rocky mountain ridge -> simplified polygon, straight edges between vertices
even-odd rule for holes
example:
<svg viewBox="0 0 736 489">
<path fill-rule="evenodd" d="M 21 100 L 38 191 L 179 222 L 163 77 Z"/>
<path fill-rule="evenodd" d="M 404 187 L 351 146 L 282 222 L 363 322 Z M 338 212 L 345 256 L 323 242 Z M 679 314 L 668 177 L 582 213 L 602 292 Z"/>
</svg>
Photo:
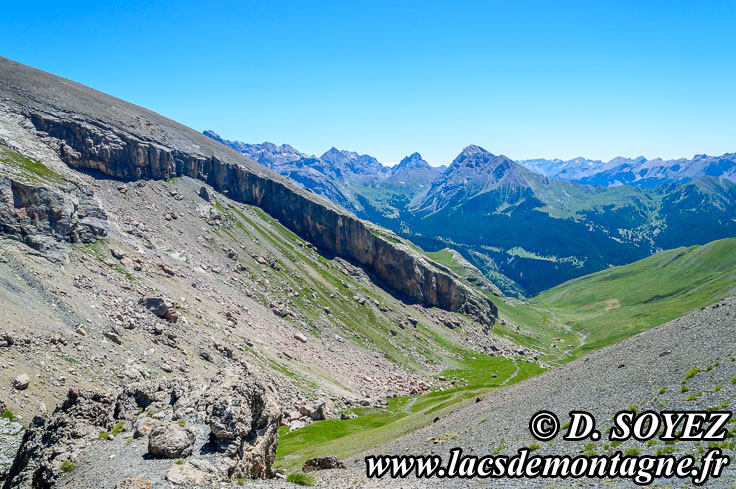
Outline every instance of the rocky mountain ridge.
<svg viewBox="0 0 736 489">
<path fill-rule="evenodd" d="M 546 177 L 589 185 L 613 186 L 626 185 L 653 188 L 664 184 L 685 183 L 704 176 L 724 178 L 736 183 L 736 153 L 727 153 L 720 156 L 696 155 L 691 158 L 664 159 L 660 158 L 648 159 L 642 156 L 630 158 L 620 156 L 607 161 L 596 160 L 579 157 L 568 160 L 540 158 L 514 161 L 519 165 Z M 324 164 L 318 170 L 333 177 L 337 166 L 329 154 L 342 154 L 340 161 L 360 158 L 371 164 L 353 166 L 349 172 L 364 179 L 391 177 L 404 166 L 401 162 L 393 167 L 387 167 L 379 163 L 372 157 L 333 148 L 320 157 L 308 157 L 286 144 L 279 146 L 272 143 L 252 144 L 223 139 L 213 131 L 206 129 L 205 134 L 277 171 L 280 165 L 304 158 L 320 159 Z M 431 171 L 434 178 L 438 178 L 447 170 L 447 166 L 431 167 L 416 152 L 404 158 L 402 162 L 417 160 L 424 162 L 411 170 Z M 457 158 L 462 158 L 463 150 Z"/>
<path fill-rule="evenodd" d="M 446 166 L 434 167 L 430 165 L 416 152 L 404 158 L 396 165 L 390 167 L 382 164 L 375 158 L 369 155 L 360 155 L 355 152 L 331 148 L 320 156 L 307 156 L 295 150 L 288 145 L 277 146 L 272 143 L 249 144 L 239 141 L 225 140 L 212 130 L 205 130 L 204 134 L 258 161 L 279 173 L 290 178 L 302 186 L 309 189 L 352 212 L 360 216 L 364 212 L 363 195 L 367 189 L 389 189 L 396 190 L 411 197 L 426 190 L 432 181 L 445 170 Z M 276 151 L 272 148 L 290 148 Z"/>
<path fill-rule="evenodd" d="M 522 160 L 517 163 L 547 177 L 589 185 L 613 186 L 627 185 L 651 188 L 664 184 L 683 183 L 705 176 L 724 178 L 736 183 L 736 153 L 727 153 L 720 156 L 711 156 L 699 154 L 690 159 L 682 158 L 668 160 L 657 158 L 649 160 L 642 156 L 634 158 L 617 157 L 607 162 L 578 157 L 567 161 L 556 159 L 550 160 L 544 159 Z"/>
<path fill-rule="evenodd" d="M 411 209 L 420 214 L 433 213 L 441 210 L 448 206 L 455 206 L 485 193 L 500 189 L 506 189 L 511 192 L 518 192 L 523 193 L 529 189 L 529 185 L 521 168 L 514 162 L 505 156 L 497 156 L 475 145 L 467 146 L 442 174 L 432 182 L 430 190 L 418 200 L 412 203 Z"/>
<path fill-rule="evenodd" d="M 443 175 L 436 180 L 426 194 L 414 200 L 401 218 L 423 248 L 433 250 L 449 246 L 457 249 L 488 275 L 499 271 L 533 294 L 573 278 L 607 268 L 632 262 L 664 249 L 700 244 L 736 235 L 735 223 L 727 216 L 736 210 L 736 185 L 729 180 L 706 176 L 681 184 L 662 185 L 653 189 L 628 186 L 608 187 L 583 185 L 539 175 L 503 156 L 496 156 L 479 147 L 468 147 L 453 163 Z M 477 259 L 478 253 L 493 260 L 491 267 Z M 376 219 L 381 225 L 397 228 L 389 219 Z"/>
<path fill-rule="evenodd" d="M 122 180 L 163 179 L 184 175 L 202 180 L 234 199 L 259 206 L 295 232 L 318 246 L 363 265 L 398 293 L 423 304 L 463 311 L 491 324 L 493 314 L 492 304 L 450 276 L 432 266 L 428 260 L 410 253 L 408 247 L 396 246 L 373 231 L 364 223 L 300 189 L 289 181 L 203 135 L 147 111 L 73 83 L 2 58 L 0 62 L 1 86 L 4 110 L 24 116 L 58 148 L 61 159 L 71 167 L 96 172 Z"/>
<path fill-rule="evenodd" d="M 449 247 L 459 252 L 509 295 L 532 295 L 567 280 L 612 266 L 633 262 L 663 249 L 700 244 L 735 235 L 736 229 L 727 214 L 734 211 L 734 184 L 727 178 L 717 178 L 695 168 L 683 182 L 662 184 L 657 187 L 622 185 L 610 187 L 587 185 L 542 175 L 504 156 L 497 156 L 478 146 L 470 145 L 445 169 L 429 169 L 417 153 L 404 159 L 403 164 L 386 171 L 397 173 L 387 178 L 371 178 L 369 170 L 350 180 L 339 181 L 324 174 L 326 162 L 315 163 L 308 171 L 277 170 L 361 217 L 391 229 L 429 251 L 438 251 Z M 536 160 L 535 165 L 548 173 L 556 166 L 568 173 L 571 181 L 576 174 L 594 171 L 605 164 L 579 158 L 568 162 Z M 627 164 L 621 158 L 610 161 L 613 166 Z M 635 162 L 646 164 L 646 159 L 638 158 Z M 546 229 L 543 236 L 534 229 Z M 578 238 L 572 242 L 568 239 L 572 234 Z M 401 171 L 408 166 L 414 167 L 411 171 Z M 709 157 L 697 157 L 705 163 Z"/>
</svg>

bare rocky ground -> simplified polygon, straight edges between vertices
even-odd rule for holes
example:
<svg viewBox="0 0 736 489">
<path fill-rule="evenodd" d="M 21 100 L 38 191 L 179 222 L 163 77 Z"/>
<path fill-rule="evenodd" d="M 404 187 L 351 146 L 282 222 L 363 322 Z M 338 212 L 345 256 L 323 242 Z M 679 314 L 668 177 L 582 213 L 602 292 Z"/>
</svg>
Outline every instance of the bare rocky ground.
<svg viewBox="0 0 736 489">
<path fill-rule="evenodd" d="M 326 259 L 308 244 L 295 237 L 276 248 L 272 243 L 284 230 L 255 209 L 218 195 L 220 211 L 197 195 L 201 185 L 188 179 L 167 182 L 145 182 L 127 186 L 115 181 L 97 181 L 86 177 L 97 195 L 103 196 L 111 228 L 105 241 L 69 248 L 69 263 L 55 263 L 24 246 L 8 240 L 2 244 L 6 262 L 0 265 L 3 331 L 14 339 L 13 346 L 2 348 L 0 389 L 10 410 L 25 417 L 38 411 L 42 401 L 51 409 L 70 387 L 112 387 L 154 376 L 172 376 L 183 373 L 196 378 L 226 364 L 243 361 L 264 367 L 285 407 L 320 398 L 329 402 L 372 399 L 427 389 L 431 381 L 413 372 L 429 373 L 443 367 L 442 356 L 404 340 L 408 336 L 430 342 L 428 330 L 411 325 L 417 321 L 469 347 L 512 349 L 470 325 L 458 335 L 437 320 L 450 314 L 404 304 L 373 283 L 363 271 L 339 259 Z M 178 314 L 176 323 L 154 316 L 138 303 L 145 297 L 163 297 Z M 353 330 L 341 320 L 346 313 L 371 315 L 379 330 L 375 339 Z M 31 386 L 21 391 L 11 388 L 11 380 L 22 373 L 31 376 Z M 387 358 L 387 353 L 403 360 L 412 368 L 404 368 Z M 329 272 L 327 279 L 318 273 Z"/>
<path fill-rule="evenodd" d="M 208 378 L 223 366 L 248 365 L 262 376 L 296 427 L 308 422 L 314 407 L 324 403 L 327 416 L 334 417 L 347 405 L 361 401 L 378 406 L 386 396 L 422 392 L 436 381 L 429 376 L 448 365 L 449 353 L 438 351 L 431 335 L 440 334 L 467 348 L 498 348 L 509 353 L 516 348 L 486 334 L 459 316 L 451 319 L 463 327 L 458 334 L 441 323 L 451 314 L 404 304 L 372 282 L 362 270 L 339 259 L 322 257 L 311 245 L 291 235 L 291 242 L 279 235 L 286 230 L 255 209 L 217 195 L 216 207 L 199 196 L 200 184 L 189 179 L 166 182 L 142 182 L 134 186 L 82 176 L 102 198 L 110 226 L 106 240 L 87 245 L 73 245 L 68 250 L 68 263 L 54 262 L 23 245 L 7 240 L 2 244 L 5 263 L 0 264 L 0 296 L 3 331 L 14 343 L 0 348 L 0 395 L 12 413 L 24 420 L 53 409 L 72 387 L 112 391 L 129 383 L 152 378 L 184 377 L 196 381 Z M 138 302 L 149 297 L 162 297 L 178 317 L 175 323 L 156 316 Z M 347 315 L 372 318 L 361 332 L 341 320 Z M 13 378 L 27 374 L 29 386 L 21 391 L 13 386 Z"/>
</svg>

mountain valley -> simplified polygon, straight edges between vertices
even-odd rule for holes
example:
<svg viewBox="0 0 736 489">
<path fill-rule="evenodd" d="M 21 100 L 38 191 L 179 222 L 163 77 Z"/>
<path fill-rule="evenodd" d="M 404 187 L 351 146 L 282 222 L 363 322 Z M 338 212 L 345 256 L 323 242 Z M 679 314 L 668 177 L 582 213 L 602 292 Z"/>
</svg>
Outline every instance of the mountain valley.
<svg viewBox="0 0 736 489">
<path fill-rule="evenodd" d="M 450 446 L 505 454 L 530 444 L 526 419 L 516 427 L 511 419 L 545 406 L 563 416 L 572 408 L 592 408 L 604 420 L 625 406 L 707 409 L 734 400 L 733 318 L 736 287 L 736 183 L 708 175 L 655 187 L 594 186 L 547 177 L 477 146 L 469 146 L 447 167 L 432 167 L 416 152 L 389 169 L 372 157 L 332 148 L 317 159 L 286 145 L 227 142 L 209 130 L 202 134 L 160 115 L 63 78 L 0 57 L 0 487 L 7 488 L 291 487 L 310 459 L 337 456 L 348 469 L 317 471 L 314 482 L 323 487 L 393 487 L 395 480 L 366 481 L 362 458 L 367 453 L 440 453 Z M 700 396 L 689 399 L 679 390 L 686 370 L 702 368 L 686 385 Z M 697 453 L 699 446 L 684 442 L 672 450 Z M 656 369 L 667 368 L 668 375 L 655 383 Z M 538 448 L 545 454 L 559 448 L 552 442 Z M 409 480 L 406 487 L 425 487 L 425 481 Z"/>
<path fill-rule="evenodd" d="M 374 158 L 333 148 L 320 158 L 306 157 L 297 152 L 278 152 L 301 157 L 293 161 L 271 160 L 263 149 L 271 144 L 251 145 L 224 140 L 211 131 L 205 131 L 210 136 L 261 160 L 269 167 L 363 218 L 392 230 L 432 253 L 448 248 L 459 252 L 507 295 L 528 297 L 568 280 L 611 267 L 630 263 L 662 250 L 707 243 L 717 239 L 736 236 L 736 186 L 733 175 L 736 162 L 729 154 L 719 158 L 701 157 L 694 169 L 680 161 L 682 170 L 676 178 L 658 180 L 658 186 L 600 185 L 592 181 L 561 178 L 544 165 L 515 162 L 504 156 L 497 156 L 477 146 L 467 146 L 448 167 L 430 167 L 416 152 L 392 168 L 382 167 Z M 524 165 L 545 171 L 549 176 L 534 172 Z M 589 159 L 576 164 L 590 167 Z"/>
</svg>

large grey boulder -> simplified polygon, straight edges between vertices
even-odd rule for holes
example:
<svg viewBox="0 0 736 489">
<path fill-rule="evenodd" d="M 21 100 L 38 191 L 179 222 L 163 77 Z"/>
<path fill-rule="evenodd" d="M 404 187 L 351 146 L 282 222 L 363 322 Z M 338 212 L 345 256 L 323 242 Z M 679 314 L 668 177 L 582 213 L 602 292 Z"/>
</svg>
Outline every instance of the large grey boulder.
<svg viewBox="0 0 736 489">
<path fill-rule="evenodd" d="M 160 297 L 147 297 L 139 300 L 139 305 L 143 306 L 147 310 L 156 316 L 167 320 L 175 323 L 178 318 L 178 313 L 168 304 L 166 300 Z"/>
<path fill-rule="evenodd" d="M 133 436 L 135 439 L 140 438 L 151 433 L 158 425 L 159 421 L 151 417 L 147 416 L 139 416 L 133 427 L 134 428 L 134 432 Z"/>
<path fill-rule="evenodd" d="M 139 304 L 143 306 L 147 310 L 153 314 L 159 317 L 163 318 L 169 309 L 168 305 L 164 299 L 159 297 L 147 297 L 149 298 L 144 298 L 139 301 Z"/>
<path fill-rule="evenodd" d="M 15 389 L 20 390 L 24 390 L 28 387 L 30 383 L 30 377 L 26 374 L 22 374 L 15 377 L 12 381 L 12 385 Z"/>
<path fill-rule="evenodd" d="M 152 430 L 149 437 L 148 451 L 152 455 L 171 459 L 190 456 L 192 452 L 195 439 L 194 433 L 190 430 L 185 428 L 174 422 L 169 422 L 160 425 Z"/>
</svg>

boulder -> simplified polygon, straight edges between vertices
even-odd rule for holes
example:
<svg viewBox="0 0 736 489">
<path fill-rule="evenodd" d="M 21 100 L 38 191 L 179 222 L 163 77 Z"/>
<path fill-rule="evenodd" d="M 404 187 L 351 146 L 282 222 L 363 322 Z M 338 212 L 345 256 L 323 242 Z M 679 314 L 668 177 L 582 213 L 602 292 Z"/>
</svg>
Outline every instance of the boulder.
<svg viewBox="0 0 736 489">
<path fill-rule="evenodd" d="M 134 432 L 133 437 L 136 439 L 149 434 L 154 430 L 159 423 L 158 421 L 151 417 L 146 415 L 141 415 L 134 424 Z"/>
<path fill-rule="evenodd" d="M 264 385 L 256 381 L 247 371 L 239 374 L 235 369 L 229 369 L 220 373 L 213 379 L 202 400 L 207 406 L 206 412 L 210 413 L 208 423 L 211 433 L 220 448 L 234 455 L 227 470 L 229 478 L 271 478 L 275 475 L 272 466 L 278 444 L 278 431 L 282 415 L 280 407 L 270 398 Z"/>
<path fill-rule="evenodd" d="M 279 303 L 280 304 L 272 304 L 271 307 L 272 312 L 277 316 L 283 318 L 287 317 L 289 315 L 289 311 L 288 310 L 284 305 Z"/>
<path fill-rule="evenodd" d="M 311 419 L 316 421 L 319 420 L 326 420 L 327 418 L 327 411 L 325 405 L 326 404 L 320 404 L 314 410 L 313 409 L 309 415 Z"/>
<path fill-rule="evenodd" d="M 189 429 L 185 428 L 174 422 L 163 423 L 152 430 L 149 436 L 148 451 L 151 455 L 171 459 L 189 456 L 192 452 L 195 439 L 194 433 Z"/>
<path fill-rule="evenodd" d="M 169 309 L 168 305 L 164 299 L 159 297 L 148 297 L 140 300 L 139 303 L 141 305 L 150 312 L 155 315 L 159 317 L 163 318 Z"/>
<path fill-rule="evenodd" d="M 344 470 L 345 466 L 336 456 L 325 456 L 323 457 L 317 457 L 309 459 L 303 464 L 302 471 L 304 472 L 308 472 L 320 470 L 336 469 L 340 468 Z"/>
<path fill-rule="evenodd" d="M 210 200 L 210 195 L 208 190 L 206 187 L 202 186 L 199 190 L 199 196 L 205 200 L 208 201 Z"/>
<path fill-rule="evenodd" d="M 111 330 L 103 332 L 103 336 L 113 342 L 119 345 L 122 344 L 122 339 L 120 335 L 119 331 L 114 330 Z"/>
<path fill-rule="evenodd" d="M 2 346 L 6 347 L 14 345 L 15 341 L 13 337 L 10 333 L 0 332 L 0 342 L 2 342 Z"/>
<path fill-rule="evenodd" d="M 174 464 L 169 470 L 166 476 L 166 479 L 173 484 L 188 487 L 200 487 L 211 481 L 212 475 L 195 467 L 190 462 L 186 462 L 181 464 Z"/>
<path fill-rule="evenodd" d="M 30 380 L 29 376 L 25 374 L 21 374 L 16 377 L 12 380 L 12 385 L 15 389 L 20 390 L 24 390 L 30 385 Z"/>
<path fill-rule="evenodd" d="M 158 317 L 166 319 L 171 322 L 176 322 L 178 319 L 178 314 L 163 298 L 157 297 L 148 297 L 140 300 L 138 303 L 150 312 Z"/>
<path fill-rule="evenodd" d="M 121 260 L 126 257 L 126 252 L 122 250 L 115 248 L 111 247 L 110 250 L 111 255 L 115 258 L 119 260 Z"/>
<path fill-rule="evenodd" d="M 284 417 L 290 420 L 292 420 L 297 419 L 301 417 L 301 413 L 299 411 L 293 410 L 295 411 L 289 411 L 284 413 Z"/>
</svg>

